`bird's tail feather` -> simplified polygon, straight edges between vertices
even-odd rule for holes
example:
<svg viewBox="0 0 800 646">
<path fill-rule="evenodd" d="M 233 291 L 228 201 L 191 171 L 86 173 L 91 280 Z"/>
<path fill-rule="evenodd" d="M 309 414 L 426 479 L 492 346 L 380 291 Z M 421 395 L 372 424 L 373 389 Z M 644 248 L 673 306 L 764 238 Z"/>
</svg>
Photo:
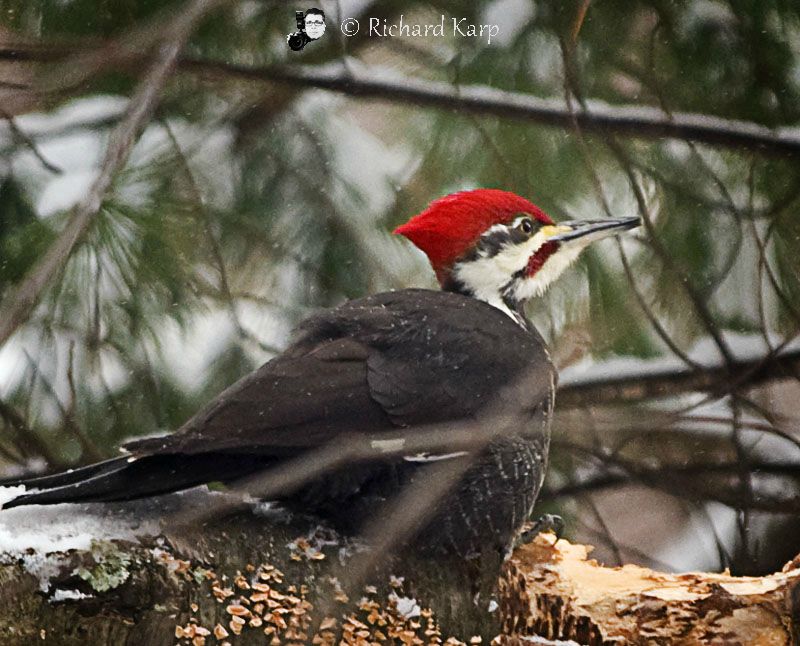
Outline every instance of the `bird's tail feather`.
<svg viewBox="0 0 800 646">
<path fill-rule="evenodd" d="M 68 502 L 105 502 L 129 500 L 177 491 L 213 481 L 231 481 L 268 466 L 264 459 L 246 455 L 223 455 L 215 454 L 181 455 L 168 454 L 126 458 L 118 458 L 61 474 L 17 482 L 35 490 L 17 497 L 5 503 L 3 509 L 32 504 L 54 504 Z"/>
<path fill-rule="evenodd" d="M 53 474 L 36 476 L 21 479 L 17 478 L 0 479 L 0 487 L 24 486 L 28 488 L 44 489 L 63 486 L 84 480 L 104 472 L 110 471 L 127 462 L 128 456 L 111 459 L 85 466 Z"/>
</svg>

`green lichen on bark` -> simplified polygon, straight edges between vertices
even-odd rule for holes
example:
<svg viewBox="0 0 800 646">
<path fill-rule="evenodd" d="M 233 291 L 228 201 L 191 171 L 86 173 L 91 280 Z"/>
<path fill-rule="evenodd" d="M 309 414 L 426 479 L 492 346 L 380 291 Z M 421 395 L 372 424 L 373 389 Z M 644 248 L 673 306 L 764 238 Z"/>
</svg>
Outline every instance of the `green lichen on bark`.
<svg viewBox="0 0 800 646">
<path fill-rule="evenodd" d="M 88 583 L 95 592 L 101 593 L 116 588 L 125 582 L 130 576 L 129 568 L 132 561 L 131 555 L 110 541 L 92 541 L 90 551 L 94 562 L 93 566 L 76 568 L 73 573 Z"/>
</svg>

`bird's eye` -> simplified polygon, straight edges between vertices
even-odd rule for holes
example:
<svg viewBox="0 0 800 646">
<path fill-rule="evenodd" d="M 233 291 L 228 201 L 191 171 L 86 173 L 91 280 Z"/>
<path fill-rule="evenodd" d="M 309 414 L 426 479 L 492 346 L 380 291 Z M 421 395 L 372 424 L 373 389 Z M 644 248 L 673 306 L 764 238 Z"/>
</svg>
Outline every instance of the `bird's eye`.
<svg viewBox="0 0 800 646">
<path fill-rule="evenodd" d="M 523 218 L 518 225 L 518 229 L 524 233 L 524 234 L 529 235 L 533 232 L 534 226 L 533 221 L 529 218 Z"/>
</svg>

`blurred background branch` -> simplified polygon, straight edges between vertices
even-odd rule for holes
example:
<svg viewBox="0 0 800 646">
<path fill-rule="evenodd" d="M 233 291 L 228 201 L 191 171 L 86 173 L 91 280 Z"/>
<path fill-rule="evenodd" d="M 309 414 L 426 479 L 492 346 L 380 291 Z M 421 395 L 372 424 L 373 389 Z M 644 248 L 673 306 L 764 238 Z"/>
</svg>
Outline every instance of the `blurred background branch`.
<svg viewBox="0 0 800 646">
<path fill-rule="evenodd" d="M 609 105 L 599 102 L 582 107 L 571 113 L 561 100 L 541 98 L 527 94 L 504 91 L 486 86 L 467 86 L 401 77 L 391 68 L 354 69 L 352 64 L 325 68 L 285 65 L 261 68 L 185 57 L 178 62 L 181 69 L 204 77 L 255 82 L 279 83 L 295 88 L 319 88 L 353 96 L 482 115 L 489 115 L 565 128 L 570 128 L 574 119 L 586 132 L 619 134 L 646 139 L 672 138 L 743 150 L 751 150 L 768 155 L 800 155 L 800 128 L 790 127 L 774 129 L 756 123 L 699 113 L 665 112 L 661 109 L 638 105 Z M 46 51 L 20 46 L 0 50 L 0 60 L 15 61 L 54 62 L 69 58 L 72 53 L 83 51 L 81 46 Z M 138 57 L 132 52 L 126 59 L 126 64 L 132 66 Z"/>
</svg>

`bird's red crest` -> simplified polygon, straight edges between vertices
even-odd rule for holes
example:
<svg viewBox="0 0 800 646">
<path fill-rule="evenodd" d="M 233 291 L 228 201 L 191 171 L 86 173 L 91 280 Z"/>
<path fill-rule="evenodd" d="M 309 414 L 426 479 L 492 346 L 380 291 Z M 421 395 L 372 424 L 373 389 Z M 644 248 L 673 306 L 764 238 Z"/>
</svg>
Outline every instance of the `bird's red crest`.
<svg viewBox="0 0 800 646">
<path fill-rule="evenodd" d="M 447 268 L 462 255 L 469 250 L 486 230 L 496 224 L 507 223 L 520 214 L 527 214 L 545 224 L 552 224 L 552 220 L 533 203 L 511 192 L 495 189 L 476 189 L 451 194 L 435 200 L 425 210 L 394 230 L 394 233 L 404 235 L 426 254 L 440 279 Z"/>
</svg>

